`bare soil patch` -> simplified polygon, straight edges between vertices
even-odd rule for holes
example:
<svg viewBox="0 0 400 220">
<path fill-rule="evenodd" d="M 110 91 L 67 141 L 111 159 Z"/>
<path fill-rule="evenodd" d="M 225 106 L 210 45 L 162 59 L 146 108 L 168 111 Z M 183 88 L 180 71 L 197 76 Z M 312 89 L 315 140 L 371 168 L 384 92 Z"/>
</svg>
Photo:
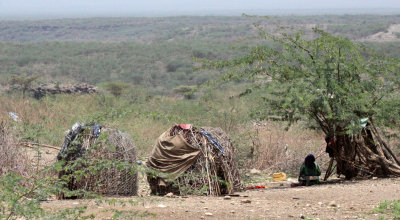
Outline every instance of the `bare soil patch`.
<svg viewBox="0 0 400 220">
<path fill-rule="evenodd" d="M 394 24 L 390 26 L 386 32 L 379 32 L 362 39 L 362 41 L 368 41 L 385 42 L 396 41 L 400 41 L 400 36 L 399 38 L 398 33 L 400 33 L 400 24 Z"/>
<path fill-rule="evenodd" d="M 375 180 L 347 181 L 339 183 L 318 185 L 319 186 L 289 188 L 282 186 L 272 187 L 265 189 L 244 191 L 238 193 L 239 197 L 231 197 L 227 199 L 223 197 L 207 197 L 199 196 L 177 197 L 172 198 L 155 196 L 131 197 L 117 198 L 126 201 L 131 199 L 137 202 L 135 206 L 129 205 L 125 206 L 104 204 L 96 205 L 94 200 L 86 200 L 48 201 L 44 203 L 44 207 L 55 210 L 69 207 L 88 206 L 88 213 L 95 214 L 97 219 L 111 218 L 113 214 L 112 210 L 122 210 L 141 213 L 143 217 L 138 216 L 129 218 L 180 219 L 298 219 L 302 218 L 323 219 L 378 219 L 378 215 L 370 211 L 384 200 L 400 199 L 400 179 L 377 179 Z"/>
</svg>

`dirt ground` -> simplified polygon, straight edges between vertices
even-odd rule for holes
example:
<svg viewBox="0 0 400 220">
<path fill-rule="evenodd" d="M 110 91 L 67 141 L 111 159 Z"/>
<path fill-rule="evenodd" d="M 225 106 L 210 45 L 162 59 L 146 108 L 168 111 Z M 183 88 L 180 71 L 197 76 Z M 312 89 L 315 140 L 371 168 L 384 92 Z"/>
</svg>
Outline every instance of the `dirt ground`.
<svg viewBox="0 0 400 220">
<path fill-rule="evenodd" d="M 44 202 L 44 207 L 55 210 L 80 206 L 88 206 L 87 214 L 95 214 L 97 219 L 111 219 L 115 210 L 120 210 L 120 219 L 191 219 L 306 219 L 378 219 L 378 215 L 371 212 L 380 202 L 387 200 L 400 199 L 400 179 L 373 179 L 356 181 L 345 181 L 308 187 L 299 187 L 291 188 L 286 184 L 269 183 L 270 189 L 249 190 L 237 193 L 238 197 L 232 196 L 228 198 L 222 197 L 209 197 L 199 196 L 177 197 L 142 196 L 134 197 L 121 197 L 116 199 L 123 201 L 136 201 L 135 205 L 124 205 L 96 204 L 94 200 L 56 200 Z"/>
</svg>

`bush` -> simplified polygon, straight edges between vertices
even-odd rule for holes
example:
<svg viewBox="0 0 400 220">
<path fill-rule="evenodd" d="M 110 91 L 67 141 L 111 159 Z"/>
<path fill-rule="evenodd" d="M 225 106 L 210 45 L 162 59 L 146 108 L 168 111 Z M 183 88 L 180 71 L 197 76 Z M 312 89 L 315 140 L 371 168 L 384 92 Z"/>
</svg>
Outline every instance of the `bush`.
<svg viewBox="0 0 400 220">
<path fill-rule="evenodd" d="M 128 87 L 129 89 L 129 85 L 128 83 L 120 82 L 109 82 L 105 84 L 105 86 L 106 90 L 116 97 L 118 97 L 122 95 L 125 91 Z"/>
</svg>

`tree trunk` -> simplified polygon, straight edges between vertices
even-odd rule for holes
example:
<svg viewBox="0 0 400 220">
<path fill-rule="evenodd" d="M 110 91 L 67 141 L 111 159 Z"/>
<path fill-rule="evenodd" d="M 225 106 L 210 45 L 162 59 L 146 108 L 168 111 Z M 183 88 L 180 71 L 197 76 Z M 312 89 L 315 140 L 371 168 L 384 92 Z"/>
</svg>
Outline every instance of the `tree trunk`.
<svg viewBox="0 0 400 220">
<path fill-rule="evenodd" d="M 333 156 L 337 163 L 337 173 L 345 175 L 346 179 L 350 179 L 356 177 L 366 176 L 389 177 L 400 177 L 400 165 L 399 161 L 387 145 L 382 139 L 377 131 L 370 122 L 365 128 L 363 128 L 360 134 L 352 135 L 343 134 L 334 136 L 333 141 L 329 146 L 333 152 Z"/>
</svg>

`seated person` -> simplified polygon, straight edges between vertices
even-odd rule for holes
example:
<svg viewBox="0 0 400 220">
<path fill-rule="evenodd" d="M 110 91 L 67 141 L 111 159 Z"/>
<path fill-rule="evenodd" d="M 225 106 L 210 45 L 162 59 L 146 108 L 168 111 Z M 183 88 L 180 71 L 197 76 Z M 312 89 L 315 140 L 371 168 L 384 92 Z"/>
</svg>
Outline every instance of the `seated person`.
<svg viewBox="0 0 400 220">
<path fill-rule="evenodd" d="M 299 184 L 303 186 L 308 186 L 312 185 L 320 183 L 319 182 L 319 177 L 321 174 L 319 167 L 315 162 L 315 158 L 312 154 L 308 154 L 305 159 L 304 163 L 301 165 L 299 177 Z"/>
</svg>

